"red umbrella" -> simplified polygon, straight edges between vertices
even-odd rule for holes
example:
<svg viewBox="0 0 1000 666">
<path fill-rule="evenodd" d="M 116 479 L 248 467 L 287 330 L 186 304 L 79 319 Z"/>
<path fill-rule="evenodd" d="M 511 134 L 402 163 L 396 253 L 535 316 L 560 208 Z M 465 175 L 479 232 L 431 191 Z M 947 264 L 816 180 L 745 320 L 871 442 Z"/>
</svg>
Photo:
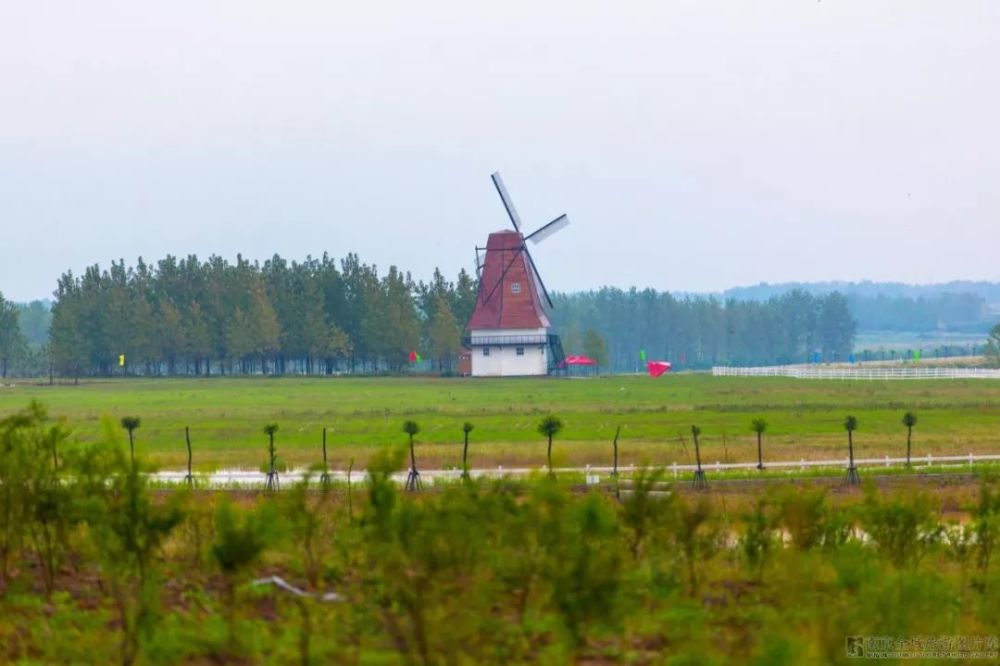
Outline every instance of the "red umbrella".
<svg viewBox="0 0 1000 666">
<path fill-rule="evenodd" d="M 663 361 L 649 361 L 647 364 L 647 369 L 650 376 L 655 378 L 660 376 L 670 370 L 672 366 L 671 363 Z"/>
<path fill-rule="evenodd" d="M 580 355 L 573 356 L 567 356 L 562 364 L 567 365 L 577 365 L 596 366 L 598 362 L 586 356 Z"/>
</svg>

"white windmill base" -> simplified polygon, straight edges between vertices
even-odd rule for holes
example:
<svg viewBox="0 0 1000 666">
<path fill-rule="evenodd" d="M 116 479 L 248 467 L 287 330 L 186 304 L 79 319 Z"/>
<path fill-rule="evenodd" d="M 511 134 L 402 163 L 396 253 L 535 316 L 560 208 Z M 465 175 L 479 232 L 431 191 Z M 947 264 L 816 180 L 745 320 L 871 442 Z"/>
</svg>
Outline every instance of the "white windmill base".
<svg viewBox="0 0 1000 666">
<path fill-rule="evenodd" d="M 546 328 L 538 329 L 512 329 L 472 331 L 470 337 L 471 363 L 471 376 L 488 377 L 525 376 L 544 376 L 549 373 L 550 361 Z"/>
</svg>

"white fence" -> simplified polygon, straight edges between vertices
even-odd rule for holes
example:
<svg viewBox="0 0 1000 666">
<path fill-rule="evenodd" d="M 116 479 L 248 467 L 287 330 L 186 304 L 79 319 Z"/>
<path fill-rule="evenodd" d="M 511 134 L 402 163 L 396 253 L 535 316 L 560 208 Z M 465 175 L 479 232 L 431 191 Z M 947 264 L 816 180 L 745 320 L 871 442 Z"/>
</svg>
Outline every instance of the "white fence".
<svg viewBox="0 0 1000 666">
<path fill-rule="evenodd" d="M 939 367 L 867 367 L 787 365 L 785 366 L 735 367 L 716 366 L 712 368 L 712 376 L 761 377 L 784 377 L 808 379 L 874 380 L 947 379 L 1000 379 L 1000 368 L 961 368 Z"/>
<path fill-rule="evenodd" d="M 254 470 L 231 469 L 204 474 L 195 474 L 196 483 L 210 487 L 265 487 L 267 474 Z M 969 455 L 939 456 L 912 456 L 911 463 L 914 468 L 937 466 L 971 466 L 977 463 L 1000 463 L 1000 454 Z M 782 461 L 765 461 L 765 470 L 791 472 L 817 468 L 847 468 L 847 457 L 841 459 Z M 520 477 L 546 474 L 545 467 L 529 467 L 507 468 L 500 467 L 469 470 L 471 476 L 491 478 Z M 880 458 L 855 458 L 855 465 L 863 470 L 904 466 L 907 462 L 905 457 L 886 457 Z M 556 468 L 555 473 L 584 473 L 588 483 L 598 482 L 603 474 L 609 474 L 613 469 L 609 466 L 588 466 Z M 420 475 L 424 484 L 432 484 L 436 481 L 457 481 L 461 476 L 461 470 L 449 469 L 445 470 L 421 470 Z M 730 470 L 755 471 L 757 462 L 724 463 L 703 463 L 702 469 L 707 472 Z M 186 472 L 174 470 L 151 473 L 150 477 L 160 483 L 178 485 L 186 483 Z M 697 465 L 673 463 L 660 468 L 672 473 L 674 478 L 697 469 Z M 298 469 L 280 473 L 282 483 L 294 483 L 302 480 L 307 474 L 304 470 Z M 347 472 L 330 470 L 331 481 L 347 482 Z M 618 468 L 619 473 L 630 475 L 644 468 L 633 465 L 623 465 Z M 365 483 L 366 470 L 353 470 L 352 479 L 354 483 Z M 406 482 L 407 471 L 393 474 L 393 478 L 400 486 Z M 315 484 L 320 476 L 314 472 L 308 474 Z"/>
<path fill-rule="evenodd" d="M 966 455 L 948 456 L 934 456 L 929 454 L 924 456 L 912 456 L 911 465 L 915 468 L 935 466 L 970 465 L 977 463 L 993 463 L 1000 462 L 1000 455 L 995 454 L 975 455 L 971 453 Z M 809 468 L 848 468 L 849 458 L 840 459 L 785 461 L 765 461 L 764 465 L 766 469 L 782 469 L 788 471 L 803 471 Z M 908 460 L 904 457 L 892 457 L 886 456 L 882 458 L 855 458 L 855 465 L 860 468 L 884 468 L 905 466 Z M 712 464 L 703 463 L 702 469 L 706 471 L 739 470 L 749 470 L 756 469 L 756 462 L 735 463 L 722 463 L 716 462 Z M 678 465 L 676 463 L 668 467 L 676 478 L 679 472 L 693 472 L 698 466 L 691 464 Z"/>
</svg>

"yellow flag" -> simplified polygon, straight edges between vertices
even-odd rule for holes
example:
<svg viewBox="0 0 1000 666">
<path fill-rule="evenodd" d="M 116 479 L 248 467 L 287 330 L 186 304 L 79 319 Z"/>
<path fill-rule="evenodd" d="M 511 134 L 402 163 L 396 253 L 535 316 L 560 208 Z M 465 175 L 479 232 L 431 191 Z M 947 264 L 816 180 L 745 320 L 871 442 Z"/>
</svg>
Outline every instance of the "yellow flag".
<svg viewBox="0 0 1000 666">
<path fill-rule="evenodd" d="M 120 354 L 118 357 L 118 363 L 119 367 L 124 367 L 125 365 L 125 354 Z"/>
</svg>

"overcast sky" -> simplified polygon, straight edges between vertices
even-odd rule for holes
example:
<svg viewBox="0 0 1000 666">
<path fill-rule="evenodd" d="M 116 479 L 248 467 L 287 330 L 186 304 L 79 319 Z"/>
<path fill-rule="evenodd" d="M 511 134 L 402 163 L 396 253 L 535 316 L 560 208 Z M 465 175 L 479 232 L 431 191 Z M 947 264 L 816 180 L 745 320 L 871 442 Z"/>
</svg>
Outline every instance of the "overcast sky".
<svg viewBox="0 0 1000 666">
<path fill-rule="evenodd" d="M 1000 1 L 857 0 L 572 2 L 295 2 L 291 1 L 49 2 L 0 3 L 0 292 L 17 300 L 50 296 L 59 273 L 118 258 L 155 260 L 168 253 L 268 258 L 274 251 L 290 259 L 353 251 L 384 269 L 394 263 L 425 279 L 437 265 L 450 276 L 473 265 L 473 247 L 509 224 L 488 175 L 499 169 L 529 230 L 566 211 L 572 224 L 533 251 L 548 287 L 563 291 L 613 285 L 702 292 L 764 281 L 1000 279 Z"/>
</svg>

